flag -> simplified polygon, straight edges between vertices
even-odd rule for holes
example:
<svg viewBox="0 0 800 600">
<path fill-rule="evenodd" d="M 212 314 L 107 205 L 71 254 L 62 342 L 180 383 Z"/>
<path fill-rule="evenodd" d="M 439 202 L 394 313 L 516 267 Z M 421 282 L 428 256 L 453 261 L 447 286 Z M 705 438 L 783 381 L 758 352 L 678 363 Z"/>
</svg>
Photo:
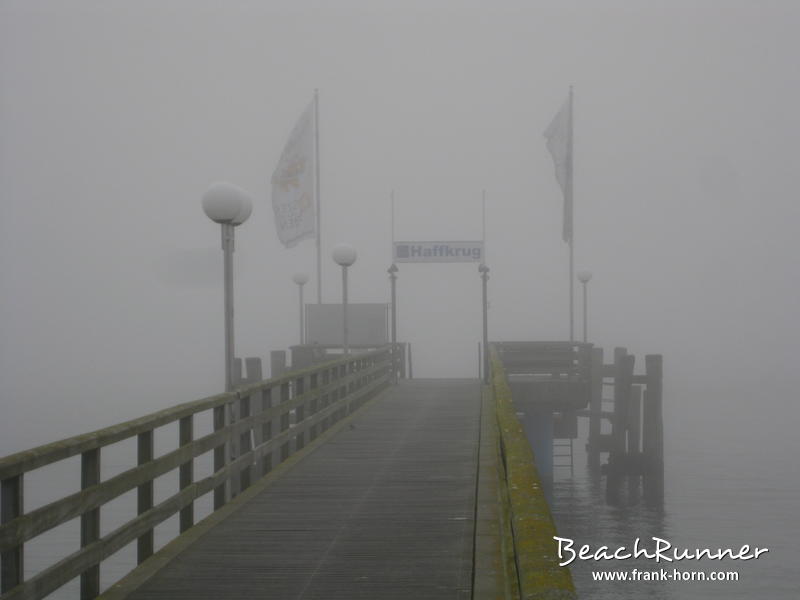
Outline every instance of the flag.
<svg viewBox="0 0 800 600">
<path fill-rule="evenodd" d="M 555 166 L 556 177 L 564 195 L 563 214 L 563 229 L 562 236 L 564 241 L 571 244 L 573 235 L 572 216 L 572 93 L 570 89 L 570 95 L 543 134 L 547 140 L 546 145 L 552 156 Z"/>
<path fill-rule="evenodd" d="M 293 247 L 301 240 L 315 236 L 315 156 L 315 106 L 313 101 L 303 113 L 295 125 L 286 143 L 279 161 L 271 178 L 272 188 L 272 200 L 278 237 L 287 248 Z"/>
</svg>

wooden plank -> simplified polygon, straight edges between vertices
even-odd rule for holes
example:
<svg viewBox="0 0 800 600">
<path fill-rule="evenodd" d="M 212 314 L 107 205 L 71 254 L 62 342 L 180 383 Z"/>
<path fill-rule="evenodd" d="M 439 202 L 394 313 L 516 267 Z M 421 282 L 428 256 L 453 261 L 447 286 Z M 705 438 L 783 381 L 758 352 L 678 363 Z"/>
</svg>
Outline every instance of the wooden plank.
<svg viewBox="0 0 800 600">
<path fill-rule="evenodd" d="M 314 452 L 226 519 L 206 533 L 128 597 L 132 598 L 217 599 L 234 597 L 351 599 L 358 598 L 415 598 L 470 597 L 477 468 L 477 440 L 479 429 L 479 385 L 474 381 L 420 381 L 393 386 L 384 399 L 356 418 L 325 446 L 325 451 Z"/>
</svg>

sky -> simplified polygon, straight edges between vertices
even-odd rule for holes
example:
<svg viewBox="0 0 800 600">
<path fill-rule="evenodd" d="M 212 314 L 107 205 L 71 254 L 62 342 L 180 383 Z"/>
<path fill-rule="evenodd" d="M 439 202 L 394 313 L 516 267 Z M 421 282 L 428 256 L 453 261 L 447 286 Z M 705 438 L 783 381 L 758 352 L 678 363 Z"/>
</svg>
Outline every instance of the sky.
<svg viewBox="0 0 800 600">
<path fill-rule="evenodd" d="M 323 301 L 340 301 L 340 278 L 329 254 L 336 243 L 350 243 L 359 253 L 350 275 L 351 302 L 388 302 L 391 234 L 390 193 L 395 192 L 395 238 L 435 240 L 481 239 L 481 191 L 486 190 L 486 247 L 490 276 L 490 339 L 568 339 L 568 249 L 561 239 L 562 197 L 542 134 L 573 86 L 575 101 L 575 267 L 591 270 L 589 339 L 600 346 L 627 346 L 642 366 L 645 353 L 663 353 L 672 414 L 709 396 L 783 411 L 794 404 L 798 292 L 798 184 L 800 4 L 792 1 L 695 1 L 361 2 L 0 0 L 0 455 L 220 391 L 223 384 L 222 256 L 219 229 L 201 211 L 200 196 L 213 181 L 230 181 L 253 194 L 254 214 L 236 233 L 236 355 L 262 357 L 297 342 L 297 301 L 293 273 L 315 271 L 313 240 L 287 250 L 277 240 L 270 198 L 270 177 L 293 125 L 319 88 Z M 475 377 L 481 327 L 480 280 L 475 264 L 403 265 L 398 275 L 399 339 L 412 343 L 416 376 Z"/>
</svg>

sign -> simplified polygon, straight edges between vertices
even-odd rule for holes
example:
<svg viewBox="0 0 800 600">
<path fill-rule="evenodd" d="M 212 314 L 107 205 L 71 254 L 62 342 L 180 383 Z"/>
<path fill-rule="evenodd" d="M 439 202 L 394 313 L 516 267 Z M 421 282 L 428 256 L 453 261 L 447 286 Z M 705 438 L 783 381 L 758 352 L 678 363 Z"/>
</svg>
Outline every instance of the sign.
<svg viewBox="0 0 800 600">
<path fill-rule="evenodd" d="M 435 242 L 395 242 L 393 249 L 393 262 L 484 262 L 484 245 L 482 241 L 454 241 L 448 242 L 439 241 Z"/>
</svg>

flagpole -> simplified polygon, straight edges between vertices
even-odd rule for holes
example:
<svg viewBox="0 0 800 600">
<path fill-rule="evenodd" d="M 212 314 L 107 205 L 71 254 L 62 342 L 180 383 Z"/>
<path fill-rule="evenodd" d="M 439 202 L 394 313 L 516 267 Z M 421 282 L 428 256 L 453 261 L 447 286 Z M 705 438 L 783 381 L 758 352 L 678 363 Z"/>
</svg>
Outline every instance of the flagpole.
<svg viewBox="0 0 800 600">
<path fill-rule="evenodd" d="M 486 240 L 486 191 L 485 188 L 482 192 L 482 232 L 483 254 L 483 258 L 484 264 L 486 261 L 486 248 L 485 244 Z"/>
<path fill-rule="evenodd" d="M 568 196 L 567 204 L 568 206 L 568 214 L 564 217 L 569 219 L 569 310 L 570 338 L 571 343 L 575 341 L 574 332 L 574 238 L 573 215 L 573 87 L 570 85 L 569 96 L 569 106 L 567 168 Z"/>
<path fill-rule="evenodd" d="M 315 185 L 316 207 L 316 237 L 317 281 L 317 303 L 322 304 L 322 286 L 321 263 L 321 224 L 320 201 L 320 178 L 319 155 L 319 100 L 318 89 L 315 89 L 314 96 L 314 112 L 315 116 L 314 120 L 315 138 Z"/>
</svg>

